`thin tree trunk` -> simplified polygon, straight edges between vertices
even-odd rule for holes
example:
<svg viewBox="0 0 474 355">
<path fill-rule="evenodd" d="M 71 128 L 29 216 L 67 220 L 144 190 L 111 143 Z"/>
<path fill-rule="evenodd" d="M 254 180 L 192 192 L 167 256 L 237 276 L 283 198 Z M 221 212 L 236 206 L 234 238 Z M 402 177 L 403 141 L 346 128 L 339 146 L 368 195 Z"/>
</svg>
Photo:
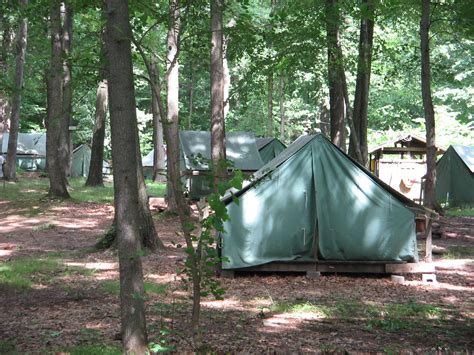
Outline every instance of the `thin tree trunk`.
<svg viewBox="0 0 474 355">
<path fill-rule="evenodd" d="M 194 62 L 192 61 L 191 60 L 190 71 L 190 76 L 188 88 L 188 112 L 187 129 L 191 131 L 192 125 L 192 119 L 194 102 L 195 76 Z"/>
<path fill-rule="evenodd" d="M 2 13 L 0 13 L 0 20 L 2 35 L 2 46 L 0 52 L 0 74 L 4 79 L 8 72 L 8 55 L 11 51 L 12 37 L 12 30 L 8 18 Z M 10 117 L 9 100 L 9 96 L 6 89 L 4 84 L 0 89 L 0 134 L 4 132 L 8 132 L 10 124 L 9 121 Z"/>
<path fill-rule="evenodd" d="M 273 78 L 273 72 L 268 73 L 267 82 L 267 106 L 268 110 L 267 115 L 267 131 L 266 135 L 269 137 L 273 137 L 273 91 L 274 87 Z"/>
<path fill-rule="evenodd" d="M 70 56 L 71 56 L 73 29 L 73 11 L 70 4 L 64 2 L 61 6 L 61 15 L 63 24 L 62 35 L 62 54 L 64 58 L 63 65 L 63 101 L 62 110 L 63 116 L 61 122 L 61 133 L 59 147 L 60 157 L 62 168 L 65 172 L 65 176 L 70 176 L 72 163 L 71 158 L 71 138 L 69 129 L 72 119 L 72 100 L 73 96 L 72 89 L 72 62 Z"/>
<path fill-rule="evenodd" d="M 163 126 L 158 105 L 159 105 L 158 100 L 153 90 L 153 86 L 151 87 L 152 101 L 153 131 L 153 147 L 154 151 L 153 162 L 153 180 L 157 182 L 166 182 L 166 166 L 165 159 L 166 153 L 164 147 Z M 153 71 L 151 79 L 154 83 L 154 85 L 157 85 L 157 80 L 158 76 L 157 71 L 158 69 L 156 63 L 152 63 L 152 71 Z"/>
<path fill-rule="evenodd" d="M 25 59 L 27 43 L 27 17 L 22 17 L 20 21 L 17 48 L 15 77 L 13 91 L 10 130 L 7 157 L 5 167 L 5 173 L 4 177 L 8 180 L 16 180 L 16 156 L 19 127 L 21 100 L 21 95 L 23 84 Z M 20 6 L 23 11 L 27 5 L 27 0 L 20 0 Z"/>
<path fill-rule="evenodd" d="M 92 142 L 90 166 L 88 176 L 85 185 L 93 187 L 96 186 L 103 186 L 103 170 L 104 148 L 104 144 L 106 124 L 106 118 L 108 106 L 108 87 L 107 80 L 105 78 L 99 82 L 96 95 L 95 116 L 95 125 L 94 123 Z"/>
<path fill-rule="evenodd" d="M 59 143 L 63 134 L 61 120 L 62 122 L 63 89 L 62 80 L 63 76 L 62 57 L 61 29 L 60 8 L 61 4 L 59 0 L 50 0 L 51 41 L 51 46 L 52 50 L 48 86 L 47 142 L 46 146 L 47 156 L 47 167 L 50 183 L 49 193 L 50 197 L 68 198 L 70 197 L 67 189 L 65 172 L 61 163 L 61 159 L 59 149 Z"/>
<path fill-rule="evenodd" d="M 211 156 L 214 173 L 214 188 L 217 189 L 217 185 L 219 180 L 225 177 L 226 173 L 226 168 L 220 162 L 226 159 L 225 142 L 224 100 L 223 54 L 223 35 L 222 31 L 223 21 L 223 0 L 211 0 Z"/>
<path fill-rule="evenodd" d="M 368 104 L 372 55 L 373 40 L 374 22 L 373 18 L 374 14 L 374 5 L 372 0 L 363 0 L 361 9 L 363 13 L 367 13 L 367 15 L 361 19 L 360 31 L 358 64 L 357 68 L 356 89 L 355 91 L 353 117 L 354 129 L 351 129 L 351 136 L 349 150 L 349 154 L 354 158 L 358 160 L 362 165 L 367 166 L 368 159 L 367 124 Z M 352 137 L 356 135 L 357 141 Z M 358 140 L 358 145 L 355 144 Z"/>
<path fill-rule="evenodd" d="M 285 112 L 284 98 L 285 82 L 283 74 L 280 74 L 279 83 L 279 95 L 280 117 L 280 140 L 285 143 L 285 127 L 286 123 Z"/>
<path fill-rule="evenodd" d="M 339 25 L 340 22 L 339 5 L 337 0 L 326 0 L 326 22 L 328 54 L 328 76 L 330 104 L 331 139 L 333 143 L 344 151 L 346 150 L 346 145 L 345 122 L 344 117 L 345 111 L 343 81 L 344 69 L 342 51 L 340 40 Z"/>
<path fill-rule="evenodd" d="M 137 161 L 137 130 L 136 107 L 134 92 L 131 49 L 131 39 L 132 33 L 129 21 L 128 2 L 124 0 L 107 0 L 107 55 L 109 70 L 109 93 L 112 140 L 112 155 L 114 171 L 114 185 L 115 203 L 119 257 L 122 336 L 123 347 L 126 354 L 144 354 L 148 353 L 144 300 L 144 294 L 140 239 L 139 234 L 139 216 L 137 207 L 139 203 L 137 173 L 138 166 Z"/>
<path fill-rule="evenodd" d="M 168 46 L 167 59 L 167 114 L 166 127 L 170 141 L 167 141 L 168 192 L 168 210 L 174 212 L 178 209 L 175 193 L 170 182 L 170 179 L 178 177 L 178 184 L 179 182 L 179 109 L 178 105 L 179 101 L 179 66 L 178 62 L 179 30 L 180 26 L 179 19 L 179 0 L 170 0 L 169 27 L 167 41 Z"/>
<path fill-rule="evenodd" d="M 436 157 L 435 134 L 435 119 L 431 93 L 431 81 L 430 62 L 429 39 L 430 17 L 430 0 L 422 0 L 422 12 L 420 24 L 421 63 L 421 88 L 425 118 L 426 132 L 427 156 L 427 171 L 425 184 L 424 203 L 426 207 L 434 208 L 436 203 L 435 196 L 436 170 Z"/>
</svg>

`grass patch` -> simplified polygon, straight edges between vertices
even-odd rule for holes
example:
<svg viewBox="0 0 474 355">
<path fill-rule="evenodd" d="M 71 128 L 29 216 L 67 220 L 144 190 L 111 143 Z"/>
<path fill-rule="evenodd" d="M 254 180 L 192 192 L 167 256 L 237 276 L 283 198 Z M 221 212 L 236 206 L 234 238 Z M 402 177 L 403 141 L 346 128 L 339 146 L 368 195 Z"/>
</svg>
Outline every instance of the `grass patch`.
<svg viewBox="0 0 474 355">
<path fill-rule="evenodd" d="M 50 230 L 56 228 L 56 225 L 52 223 L 44 223 L 38 226 L 33 227 L 32 230 L 33 232 L 37 232 Z"/>
<path fill-rule="evenodd" d="M 474 247 L 468 246 L 451 246 L 446 253 L 442 255 L 443 259 L 461 259 L 472 256 L 474 255 Z"/>
<path fill-rule="evenodd" d="M 446 319 L 446 311 L 436 306 L 411 302 L 403 304 L 373 305 L 360 302 L 345 300 L 339 300 L 331 304 L 317 305 L 310 302 L 282 303 L 278 303 L 269 308 L 271 312 L 278 313 L 305 313 L 314 314 L 322 318 L 329 318 L 344 321 L 356 321 L 361 324 L 365 325 L 365 329 L 369 331 L 380 329 L 384 331 L 393 332 L 410 329 L 415 329 L 419 328 L 421 323 L 428 320 L 431 321 Z"/>
<path fill-rule="evenodd" d="M 165 195 L 166 189 L 166 185 L 165 183 L 161 183 L 149 181 L 146 182 L 146 183 L 148 195 L 150 196 L 157 197 L 164 197 Z"/>
<path fill-rule="evenodd" d="M 464 207 L 459 208 L 451 208 L 446 210 L 446 214 L 447 216 L 456 217 L 474 217 L 474 207 Z"/>
<path fill-rule="evenodd" d="M 32 285 L 32 277 L 41 277 L 50 276 L 51 271 L 57 269 L 59 265 L 57 260 L 48 258 L 38 259 L 26 258 L 24 259 L 18 259 L 11 261 L 0 263 L 0 283 L 6 284 L 10 286 L 22 289 L 29 289 Z"/>
<path fill-rule="evenodd" d="M 0 354 L 18 354 L 18 352 L 16 350 L 16 346 L 12 341 L 6 340 L 0 340 Z"/>
<path fill-rule="evenodd" d="M 82 345 L 63 349 L 62 351 L 70 354 L 71 355 L 88 355 L 92 354 L 97 355 L 118 355 L 122 354 L 122 350 L 120 347 L 108 345 Z"/>
<path fill-rule="evenodd" d="M 317 305 L 306 301 L 307 302 L 287 303 L 277 303 L 270 307 L 270 311 L 277 313 L 309 313 L 318 315 L 322 317 L 328 317 L 328 311 L 326 307 Z"/>
<path fill-rule="evenodd" d="M 144 282 L 144 289 L 146 294 L 162 294 L 166 292 L 167 286 L 165 285 L 161 285 L 150 282 Z M 120 284 L 118 280 L 107 280 L 100 283 L 104 291 L 111 294 L 119 294 L 120 290 Z"/>
</svg>

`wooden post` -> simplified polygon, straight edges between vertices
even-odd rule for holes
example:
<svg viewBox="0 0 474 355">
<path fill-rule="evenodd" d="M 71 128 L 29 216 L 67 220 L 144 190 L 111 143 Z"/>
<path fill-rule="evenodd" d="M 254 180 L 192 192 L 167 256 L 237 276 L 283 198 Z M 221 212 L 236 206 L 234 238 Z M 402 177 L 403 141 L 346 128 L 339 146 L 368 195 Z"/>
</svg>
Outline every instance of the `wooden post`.
<svg viewBox="0 0 474 355">
<path fill-rule="evenodd" d="M 425 233 L 426 237 L 425 246 L 426 244 L 425 253 L 425 262 L 432 262 L 432 222 L 431 213 L 427 212 L 425 216 L 425 221 L 426 229 Z"/>
</svg>

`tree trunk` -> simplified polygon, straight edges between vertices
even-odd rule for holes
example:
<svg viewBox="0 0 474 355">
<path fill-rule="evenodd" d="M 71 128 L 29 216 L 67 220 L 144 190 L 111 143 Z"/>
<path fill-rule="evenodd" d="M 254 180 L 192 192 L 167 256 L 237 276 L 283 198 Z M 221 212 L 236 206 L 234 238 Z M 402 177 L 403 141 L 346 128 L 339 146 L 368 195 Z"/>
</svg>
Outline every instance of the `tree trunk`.
<svg viewBox="0 0 474 355">
<path fill-rule="evenodd" d="M 280 74 L 279 85 L 279 95 L 280 117 L 280 139 L 283 143 L 284 142 L 286 141 L 285 136 L 285 128 L 286 122 L 285 113 L 284 96 L 285 84 L 285 80 L 283 74 Z"/>
<path fill-rule="evenodd" d="M 11 51 L 12 34 L 12 30 L 8 18 L 2 13 L 0 13 L 0 20 L 2 35 L 2 46 L 0 52 L 0 75 L 4 78 L 6 78 L 8 71 L 8 55 Z M 0 89 L 0 134 L 4 132 L 8 132 L 10 124 L 9 121 L 9 117 L 10 112 L 9 105 L 9 96 L 6 89 L 4 84 Z"/>
<path fill-rule="evenodd" d="M 157 182 L 166 182 L 166 170 L 164 142 L 163 132 L 163 128 L 162 119 L 161 119 L 158 100 L 151 86 L 152 102 L 153 130 L 153 147 L 154 151 L 153 170 L 153 180 Z M 152 71 L 153 71 L 151 79 L 154 83 L 154 85 L 158 85 L 157 80 L 158 76 L 157 71 L 158 69 L 156 63 L 152 63 Z"/>
<path fill-rule="evenodd" d="M 21 95 L 23 84 L 25 59 L 27 43 L 27 17 L 22 17 L 20 21 L 17 48 L 15 77 L 13 91 L 11 117 L 7 157 L 6 161 L 4 178 L 8 180 L 16 180 L 16 156 L 19 127 L 21 100 Z M 24 11 L 27 4 L 27 0 L 20 0 L 20 6 Z"/>
<path fill-rule="evenodd" d="M 187 129 L 191 131 L 192 125 L 193 106 L 194 104 L 194 94 L 195 78 L 195 74 L 194 63 L 195 62 L 191 61 L 190 70 L 190 77 L 188 87 L 188 114 Z"/>
<path fill-rule="evenodd" d="M 267 82 L 267 95 L 268 93 L 267 100 L 267 106 L 268 110 L 267 115 L 267 131 L 266 135 L 269 137 L 273 137 L 273 91 L 274 87 L 273 80 L 273 72 L 268 73 Z"/>
<path fill-rule="evenodd" d="M 136 149 L 137 171 L 138 194 L 139 200 L 138 210 L 140 239 L 144 247 L 150 249 L 151 251 L 164 250 L 165 248 L 162 242 L 158 237 L 150 210 L 149 211 L 148 196 L 144 179 L 139 140 L 138 128 L 134 131 L 136 131 L 137 148 Z"/>
<path fill-rule="evenodd" d="M 351 136 L 349 150 L 349 154 L 354 158 L 358 160 L 360 164 L 367 166 L 368 160 L 367 125 L 368 104 L 371 68 L 373 40 L 374 22 L 373 18 L 374 14 L 374 6 L 372 0 L 363 0 L 363 4 L 361 9 L 363 13 L 367 13 L 367 15 L 361 19 L 358 62 L 353 114 L 352 118 L 354 125 L 354 130 L 351 129 Z M 357 140 L 353 138 L 353 135 L 357 137 Z M 358 139 L 358 146 L 355 144 Z"/>
<path fill-rule="evenodd" d="M 99 82 L 96 95 L 95 116 L 95 125 L 94 123 L 92 142 L 90 166 L 88 176 L 85 185 L 93 187 L 96 186 L 103 186 L 103 170 L 104 148 L 104 144 L 106 124 L 106 118 L 108 106 L 108 87 L 107 80 L 105 78 Z"/>
<path fill-rule="evenodd" d="M 63 66 L 63 96 L 61 128 L 62 133 L 60 137 L 59 147 L 60 157 L 62 168 L 65 172 L 65 176 L 70 176 L 72 160 L 71 153 L 71 137 L 69 129 L 72 119 L 72 62 L 70 57 L 71 55 L 73 28 L 73 12 L 71 6 L 64 2 L 61 6 L 61 15 L 63 24 L 62 33 L 62 56 L 64 57 Z"/>
<path fill-rule="evenodd" d="M 340 22 L 339 5 L 337 0 L 326 0 L 326 22 L 328 54 L 328 78 L 330 102 L 330 124 L 331 139 L 333 143 L 344 151 L 346 151 L 346 145 L 345 122 L 344 118 L 345 114 L 344 93 L 343 84 L 344 68 L 341 44 L 340 41 L 339 24 Z"/>
<path fill-rule="evenodd" d="M 168 47 L 167 58 L 167 114 L 166 127 L 170 141 L 167 141 L 167 153 L 168 185 L 167 193 L 168 203 L 168 210 L 174 212 L 178 209 L 175 193 L 170 182 L 171 179 L 179 179 L 175 182 L 180 184 L 179 177 L 179 156 L 180 152 L 179 147 L 179 69 L 178 61 L 179 33 L 180 24 L 179 19 L 179 0 L 170 0 L 169 25 L 167 40 Z"/>
<path fill-rule="evenodd" d="M 211 156 L 214 173 L 214 188 L 216 189 L 219 180 L 225 177 L 226 173 L 226 168 L 219 163 L 226 159 L 225 142 L 224 100 L 223 56 L 223 35 L 222 31 L 223 17 L 223 0 L 211 0 L 211 84 Z"/>
<path fill-rule="evenodd" d="M 46 153 L 47 157 L 47 170 L 50 182 L 49 196 L 53 197 L 66 198 L 70 197 L 67 189 L 65 172 L 61 163 L 59 148 L 63 133 L 62 128 L 63 87 L 62 82 L 63 74 L 61 33 L 60 0 L 50 0 L 50 7 L 51 35 L 51 45 L 52 51 L 48 84 L 47 131 Z"/>
<path fill-rule="evenodd" d="M 426 132 L 427 156 L 427 171 L 425 184 L 424 201 L 425 207 L 434 208 L 436 203 L 435 194 L 436 172 L 436 157 L 435 134 L 435 120 L 431 92 L 431 80 L 430 63 L 429 40 L 430 14 L 430 0 L 422 0 L 422 12 L 420 24 L 421 65 L 421 88 L 425 118 Z"/>
<path fill-rule="evenodd" d="M 122 340 L 125 354 L 144 354 L 148 353 L 144 300 L 144 295 L 140 240 L 139 235 L 139 217 L 137 207 L 139 203 L 137 173 L 137 149 L 138 143 L 136 134 L 129 134 L 137 131 L 136 106 L 134 93 L 133 70 L 131 51 L 131 39 L 132 33 L 129 21 L 128 2 L 124 0 L 107 0 L 107 55 L 109 70 L 109 93 L 112 140 L 112 155 L 114 171 L 114 199 L 115 203 L 119 257 Z"/>
</svg>

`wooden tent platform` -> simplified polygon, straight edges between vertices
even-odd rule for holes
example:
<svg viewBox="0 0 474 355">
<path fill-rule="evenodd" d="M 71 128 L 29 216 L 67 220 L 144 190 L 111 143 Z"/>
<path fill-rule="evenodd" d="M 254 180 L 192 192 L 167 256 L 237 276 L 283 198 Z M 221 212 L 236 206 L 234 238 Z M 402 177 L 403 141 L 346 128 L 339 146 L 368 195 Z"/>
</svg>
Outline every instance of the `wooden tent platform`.
<svg viewBox="0 0 474 355">
<path fill-rule="evenodd" d="M 313 272 L 342 273 L 364 273 L 387 274 L 414 273 L 435 273 L 435 267 L 434 263 L 424 262 L 413 263 L 401 262 L 373 261 L 320 261 L 301 261 L 273 262 L 261 265 L 245 268 L 222 270 L 222 277 L 233 277 L 236 272 L 304 272 L 309 273 Z"/>
</svg>

